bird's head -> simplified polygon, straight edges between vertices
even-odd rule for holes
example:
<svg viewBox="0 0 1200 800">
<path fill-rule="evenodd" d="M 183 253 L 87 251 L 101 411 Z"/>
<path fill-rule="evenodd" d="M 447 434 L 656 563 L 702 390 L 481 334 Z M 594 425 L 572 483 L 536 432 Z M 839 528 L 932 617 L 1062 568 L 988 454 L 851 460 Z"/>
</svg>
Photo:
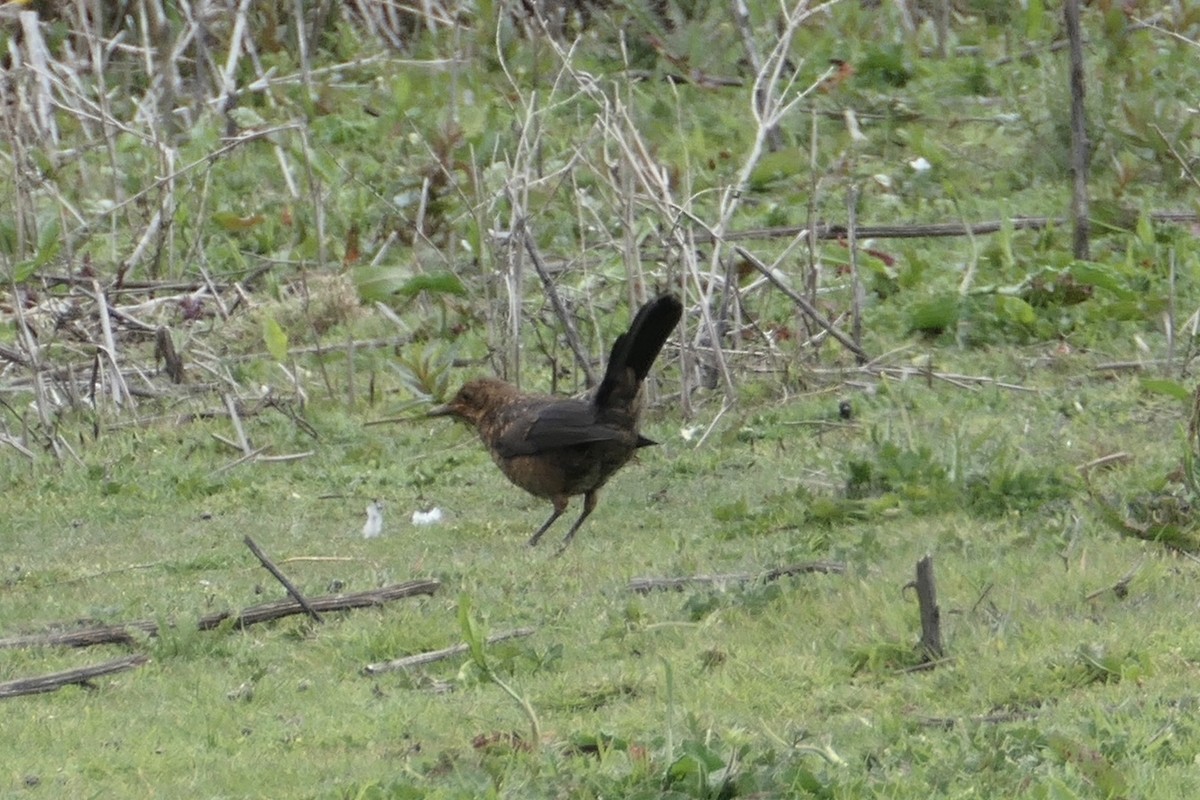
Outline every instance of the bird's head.
<svg viewBox="0 0 1200 800">
<path fill-rule="evenodd" d="M 496 408 L 518 396 L 518 390 L 510 384 L 495 378 L 479 378 L 465 383 L 448 403 L 430 409 L 426 415 L 431 417 L 450 416 L 473 425 L 478 425 L 480 421 Z"/>
</svg>

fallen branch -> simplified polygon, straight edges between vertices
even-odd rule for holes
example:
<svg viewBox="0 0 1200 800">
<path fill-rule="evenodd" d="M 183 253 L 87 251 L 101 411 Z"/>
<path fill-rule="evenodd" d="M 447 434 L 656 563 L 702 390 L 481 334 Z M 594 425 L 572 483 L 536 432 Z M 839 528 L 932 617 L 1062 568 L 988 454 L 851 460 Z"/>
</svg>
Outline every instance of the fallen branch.
<svg viewBox="0 0 1200 800">
<path fill-rule="evenodd" d="M 318 623 L 324 622 L 322 618 L 296 586 L 284 575 L 254 541 L 248 534 L 244 538 L 244 543 L 258 559 L 263 566 L 281 583 L 289 594 L 304 610 L 312 619 Z"/>
<path fill-rule="evenodd" d="M 142 654 L 135 654 L 93 666 L 59 672 L 43 676 L 16 680 L 0 683 L 0 698 L 52 692 L 71 684 L 87 685 L 93 679 L 141 666 L 149 661 L 149 656 Z"/>
<path fill-rule="evenodd" d="M 47 633 L 16 636 L 0 639 L 0 649 L 55 646 L 82 647 L 104 644 L 137 644 L 137 632 L 150 637 L 158 636 L 159 624 L 149 619 L 124 623 L 94 626 L 67 631 L 57 630 Z M 440 587 L 440 582 L 434 579 L 418 579 L 377 589 L 342 595 L 332 595 L 309 599 L 309 604 L 315 611 L 324 612 L 345 610 L 382 605 L 391 601 L 417 595 L 433 595 Z M 234 619 L 236 626 L 244 627 L 304 612 L 304 608 L 292 598 L 250 607 L 238 612 L 225 611 L 207 615 L 199 620 L 197 626 L 201 630 L 212 630 L 228 619 Z"/>
<path fill-rule="evenodd" d="M 629 583 L 629 590 L 638 593 L 645 593 L 668 590 L 681 591 L 687 587 L 701 585 L 722 586 L 760 581 L 767 582 L 777 580 L 784 577 L 808 573 L 841 574 L 845 572 L 846 564 L 839 562 L 814 561 L 775 568 L 761 573 L 737 573 L 693 576 L 681 578 L 666 578 L 644 577 L 632 579 Z"/>
<path fill-rule="evenodd" d="M 446 659 L 467 652 L 469 648 L 468 644 L 463 643 L 446 648 L 384 662 L 369 664 L 363 669 L 363 675 L 372 675 L 414 667 Z M 513 630 L 489 636 L 486 641 L 488 645 L 515 638 L 523 638 L 531 635 L 535 632 L 533 628 L 519 628 Z"/>
<path fill-rule="evenodd" d="M 378 589 L 343 595 L 324 596 L 310 599 L 309 604 L 315 610 L 321 612 L 334 611 L 381 605 L 389 601 L 417 595 L 432 595 L 441 587 L 437 579 L 419 579 Z M 214 628 L 231 618 L 235 627 L 244 627 L 304 612 L 303 606 L 291 598 L 250 607 L 236 613 L 228 611 L 206 615 L 199 620 L 198 628 L 205 631 Z"/>
<path fill-rule="evenodd" d="M 104 644 L 115 644 L 134 645 L 140 637 L 136 634 L 153 637 L 158 634 L 158 624 L 152 621 L 143 620 L 120 624 L 92 626 L 73 630 L 16 636 L 0 639 L 0 649 L 7 649 L 37 647 L 86 647 Z"/>
</svg>

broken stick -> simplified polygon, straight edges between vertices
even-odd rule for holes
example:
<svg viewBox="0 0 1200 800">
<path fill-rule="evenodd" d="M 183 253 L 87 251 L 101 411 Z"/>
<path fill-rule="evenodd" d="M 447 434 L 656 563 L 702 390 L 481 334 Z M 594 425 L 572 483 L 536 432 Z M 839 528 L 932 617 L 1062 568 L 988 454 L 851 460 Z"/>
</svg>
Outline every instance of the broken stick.
<svg viewBox="0 0 1200 800">
<path fill-rule="evenodd" d="M 380 662 L 367 665 L 363 670 L 363 675 L 371 675 L 418 666 L 452 657 L 459 654 L 467 652 L 469 648 L 468 644 L 462 643 L 444 649 L 422 653 L 385 662 Z M 486 640 L 488 645 L 509 639 L 529 636 L 534 633 L 534 628 L 520 628 L 490 636 Z"/>
<path fill-rule="evenodd" d="M 248 534 L 244 538 L 244 543 L 260 561 L 266 569 L 272 573 L 312 619 L 318 623 L 324 622 L 322 618 L 300 591 L 291 582 L 273 563 L 252 539 Z"/>
<path fill-rule="evenodd" d="M 0 698 L 5 698 L 33 694 L 52 692 L 71 684 L 87 685 L 92 679 L 137 667 L 148 662 L 150 657 L 145 654 L 135 654 L 96 665 L 59 672 L 33 678 L 21 679 L 0 683 Z"/>
<path fill-rule="evenodd" d="M 936 584 L 934 576 L 932 555 L 927 554 L 917 562 L 915 586 L 918 598 L 922 632 L 919 646 L 928 662 L 936 661 L 945 655 L 940 627 L 940 609 L 937 602 Z"/>
</svg>

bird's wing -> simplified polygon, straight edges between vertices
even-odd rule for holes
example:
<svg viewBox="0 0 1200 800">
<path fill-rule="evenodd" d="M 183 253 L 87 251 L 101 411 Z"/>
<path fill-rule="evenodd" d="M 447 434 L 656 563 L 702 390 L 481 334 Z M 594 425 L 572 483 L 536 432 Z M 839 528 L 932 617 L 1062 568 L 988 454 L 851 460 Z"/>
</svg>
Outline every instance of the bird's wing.
<svg viewBox="0 0 1200 800">
<path fill-rule="evenodd" d="M 531 455 L 552 450 L 585 444 L 609 441 L 620 441 L 628 439 L 631 433 L 616 426 L 596 422 L 596 409 L 588 402 L 573 400 L 562 400 L 542 406 L 536 412 L 517 415 L 506 425 L 494 445 L 497 453 L 504 458 L 525 455 Z"/>
</svg>

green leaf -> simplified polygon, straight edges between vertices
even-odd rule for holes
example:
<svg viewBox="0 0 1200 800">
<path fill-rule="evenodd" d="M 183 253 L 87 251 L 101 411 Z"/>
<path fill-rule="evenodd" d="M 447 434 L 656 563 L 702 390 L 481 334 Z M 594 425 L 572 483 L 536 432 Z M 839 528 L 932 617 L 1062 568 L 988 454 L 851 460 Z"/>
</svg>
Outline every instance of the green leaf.
<svg viewBox="0 0 1200 800">
<path fill-rule="evenodd" d="M 268 315 L 263 318 L 263 336 L 268 351 L 274 359 L 281 362 L 287 360 L 288 348 L 288 338 L 281 325 L 272 317 Z"/>
<path fill-rule="evenodd" d="M 750 189 L 759 190 L 766 188 L 772 182 L 797 175 L 808 169 L 808 156 L 807 151 L 794 147 L 766 154 L 762 157 L 752 171 L 749 179 Z"/>
<path fill-rule="evenodd" d="M 28 280 L 34 273 L 38 266 L 36 259 L 30 259 L 16 263 L 14 267 L 11 280 L 15 283 L 21 283 Z"/>
<path fill-rule="evenodd" d="M 954 326 L 959 318 L 959 298 L 954 293 L 937 297 L 925 299 L 914 304 L 909 315 L 910 329 L 926 333 L 938 334 Z"/>
<path fill-rule="evenodd" d="M 485 674 L 489 672 L 484 647 L 484 637 L 480 626 L 472 613 L 470 597 L 463 593 L 459 598 L 458 609 L 458 617 L 461 631 L 473 661 Z"/>
<path fill-rule="evenodd" d="M 1138 216 L 1136 227 L 1137 237 L 1142 244 L 1148 247 L 1153 246 L 1155 242 L 1154 230 L 1152 222 L 1148 214 L 1144 213 Z"/>
<path fill-rule="evenodd" d="M 668 785 L 681 784 L 700 796 L 708 796 L 712 794 L 711 775 L 726 766 L 724 760 L 716 753 L 702 742 L 689 739 L 681 744 L 682 754 L 668 767 L 666 777 Z"/>
<path fill-rule="evenodd" d="M 419 275 L 409 279 L 396 290 L 397 294 L 410 298 L 424 291 L 435 295 L 446 294 L 462 297 L 467 295 L 465 287 L 455 274 L 448 272 L 438 272 Z"/>
<path fill-rule="evenodd" d="M 244 129 L 265 127 L 268 123 L 254 108 L 247 104 L 239 104 L 227 112 L 229 116 L 238 127 Z"/>
<path fill-rule="evenodd" d="M 265 222 L 266 218 L 261 214 L 242 216 L 230 211 L 220 211 L 212 214 L 212 222 L 226 232 L 243 232 L 251 229 Z"/>
<path fill-rule="evenodd" d="M 0 215 L 0 252 L 9 255 L 16 255 L 17 247 L 17 236 L 16 223 L 14 217 L 10 215 Z"/>
<path fill-rule="evenodd" d="M 366 302 L 384 301 L 393 296 L 409 277 L 407 270 L 396 267 L 380 267 L 368 265 L 354 268 L 351 272 L 352 279 L 362 300 Z"/>
<path fill-rule="evenodd" d="M 1044 28 L 1045 12 L 1045 8 L 1042 0 L 1028 0 L 1028 5 L 1026 11 L 1026 37 L 1031 40 L 1038 38 L 1041 34 Z"/>
<path fill-rule="evenodd" d="M 476 4 L 477 18 L 484 23 L 492 23 L 495 17 L 494 0 L 480 0 Z M 481 25 L 477 27 L 480 29 L 481 38 L 490 30 L 494 32 L 494 27 L 487 25 Z"/>
<path fill-rule="evenodd" d="M 692 788 L 696 794 L 702 796 L 708 794 L 708 772 L 705 768 L 704 763 L 690 754 L 686 754 L 676 759 L 667 769 L 667 783 L 671 785 L 683 783 Z"/>
<path fill-rule="evenodd" d="M 1177 381 L 1168 379 L 1150 378 L 1143 378 L 1140 382 L 1141 388 L 1148 392 L 1170 396 L 1188 403 L 1192 400 L 1192 392 Z"/>
<path fill-rule="evenodd" d="M 473 141 L 486 132 L 488 127 L 488 117 L 486 108 L 476 104 L 462 106 L 459 113 L 459 122 L 463 133 L 468 139 Z"/>
<path fill-rule="evenodd" d="M 1123 299 L 1133 298 L 1133 293 L 1128 289 L 1120 276 L 1110 267 L 1095 263 L 1075 261 L 1068 268 L 1068 272 L 1078 283 L 1090 285 L 1104 289 Z"/>
<path fill-rule="evenodd" d="M 1107 232 L 1128 232 L 1134 230 L 1139 216 L 1136 209 L 1117 200 L 1097 199 L 1089 204 L 1089 217 L 1094 227 L 1094 232 L 1098 235 Z"/>
<path fill-rule="evenodd" d="M 1008 295 L 996 295 L 997 312 L 1003 317 L 1023 325 L 1033 325 L 1036 321 L 1036 312 L 1031 305 L 1019 297 Z"/>
<path fill-rule="evenodd" d="M 412 82 L 408 75 L 402 71 L 398 71 L 391 78 L 392 82 L 391 86 L 392 92 L 392 107 L 401 109 L 409 107 L 411 103 L 412 91 Z"/>
<path fill-rule="evenodd" d="M 395 295 L 408 299 L 424 292 L 434 295 L 450 295 L 463 298 L 467 293 L 466 288 L 456 275 L 450 272 L 434 272 L 413 276 L 409 268 L 397 266 L 386 267 L 366 266 L 353 270 L 352 277 L 361 298 L 365 301 L 384 301 Z"/>
<path fill-rule="evenodd" d="M 39 232 L 38 251 L 34 260 L 35 266 L 40 267 L 50 262 L 59 252 L 62 244 L 61 227 L 60 220 L 56 216 L 46 224 L 42 226 Z"/>
</svg>

